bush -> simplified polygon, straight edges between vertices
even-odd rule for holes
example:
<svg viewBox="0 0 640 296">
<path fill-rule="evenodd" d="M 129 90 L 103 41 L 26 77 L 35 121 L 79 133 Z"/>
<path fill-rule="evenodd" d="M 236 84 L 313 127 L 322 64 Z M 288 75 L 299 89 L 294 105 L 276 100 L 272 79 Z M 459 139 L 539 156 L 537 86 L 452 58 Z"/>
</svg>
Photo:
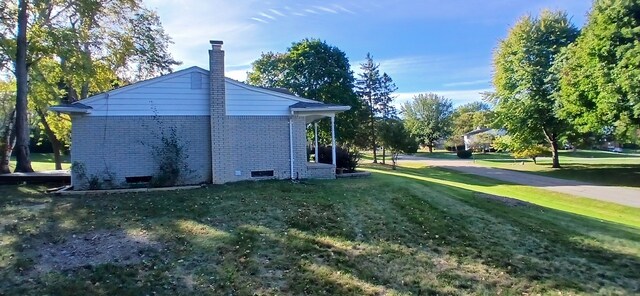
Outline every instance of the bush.
<svg viewBox="0 0 640 296">
<path fill-rule="evenodd" d="M 350 151 L 344 148 L 340 147 L 336 147 L 336 169 L 343 169 L 343 172 L 348 172 L 346 173 L 354 172 L 360 158 L 360 155 L 358 151 Z M 318 152 L 318 162 L 321 163 L 332 164 L 332 148 L 329 146 L 320 146 Z"/>
<path fill-rule="evenodd" d="M 462 159 L 468 159 L 472 157 L 472 150 L 462 150 L 457 152 L 457 156 Z"/>
</svg>

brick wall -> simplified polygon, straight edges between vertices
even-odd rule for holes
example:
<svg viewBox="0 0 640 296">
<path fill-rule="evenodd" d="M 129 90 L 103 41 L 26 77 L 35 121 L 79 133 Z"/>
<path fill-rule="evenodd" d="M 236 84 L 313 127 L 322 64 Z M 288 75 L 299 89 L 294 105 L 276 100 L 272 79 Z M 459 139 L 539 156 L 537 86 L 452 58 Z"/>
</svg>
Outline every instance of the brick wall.
<svg viewBox="0 0 640 296">
<path fill-rule="evenodd" d="M 225 159 L 225 166 L 214 164 L 220 183 L 244 180 L 255 180 L 264 179 L 269 177 L 251 178 L 251 171 L 274 171 L 274 179 L 287 179 L 291 177 L 289 136 L 289 116 L 226 116 L 225 121 L 225 137 L 227 146 L 221 149 L 221 157 Z M 304 119 L 299 117 L 293 117 L 294 153 L 294 178 L 306 178 L 306 128 Z"/>
<path fill-rule="evenodd" d="M 158 162 L 153 158 L 152 146 L 160 146 L 161 131 L 168 131 L 171 127 L 175 127 L 177 134 L 186 146 L 189 168 L 194 171 L 190 179 L 183 184 L 211 183 L 211 161 L 210 121 L 208 116 L 167 116 L 163 117 L 143 116 L 73 116 L 71 162 L 81 162 L 85 168 L 87 176 L 95 175 L 101 178 L 107 177 L 110 172 L 113 176 L 115 185 L 124 185 L 125 177 L 134 176 L 153 176 L 158 170 Z M 86 180 L 80 180 L 76 174 L 72 172 L 72 183 L 80 189 L 87 186 Z"/>
</svg>

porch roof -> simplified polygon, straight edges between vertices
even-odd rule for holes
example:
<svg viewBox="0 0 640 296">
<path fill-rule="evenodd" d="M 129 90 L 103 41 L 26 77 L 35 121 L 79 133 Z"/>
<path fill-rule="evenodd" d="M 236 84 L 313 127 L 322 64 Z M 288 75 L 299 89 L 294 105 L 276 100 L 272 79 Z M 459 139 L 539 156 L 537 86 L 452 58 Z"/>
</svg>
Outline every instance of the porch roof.
<svg viewBox="0 0 640 296">
<path fill-rule="evenodd" d="M 342 105 L 322 103 L 320 102 L 298 102 L 298 103 L 291 105 L 290 108 L 292 114 L 305 117 L 307 124 L 317 120 L 327 117 L 331 117 L 338 113 L 346 111 L 351 109 L 351 107 Z"/>
</svg>

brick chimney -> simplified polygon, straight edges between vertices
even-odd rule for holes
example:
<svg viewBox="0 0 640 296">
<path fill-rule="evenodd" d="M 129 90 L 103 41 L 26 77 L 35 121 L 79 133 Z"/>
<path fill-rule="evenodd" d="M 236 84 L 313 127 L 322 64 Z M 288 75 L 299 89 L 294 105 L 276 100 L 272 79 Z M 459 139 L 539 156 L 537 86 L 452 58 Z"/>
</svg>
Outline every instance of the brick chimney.
<svg viewBox="0 0 640 296">
<path fill-rule="evenodd" d="M 211 120 L 212 178 L 214 184 L 224 183 L 224 171 L 226 158 L 224 157 L 226 150 L 225 128 L 226 118 L 225 94 L 224 57 L 224 52 L 222 49 L 222 41 L 211 40 L 212 49 L 209 50 L 210 84 L 210 98 L 211 102 L 210 107 Z"/>
</svg>

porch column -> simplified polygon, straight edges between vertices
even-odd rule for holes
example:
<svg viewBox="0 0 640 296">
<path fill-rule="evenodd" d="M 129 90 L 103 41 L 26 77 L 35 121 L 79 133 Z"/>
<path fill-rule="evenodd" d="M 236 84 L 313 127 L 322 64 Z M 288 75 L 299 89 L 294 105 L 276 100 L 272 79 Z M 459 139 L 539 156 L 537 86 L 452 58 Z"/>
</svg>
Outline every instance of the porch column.
<svg viewBox="0 0 640 296">
<path fill-rule="evenodd" d="M 314 122 L 314 126 L 315 144 L 315 163 L 319 163 L 318 158 L 319 151 L 318 144 L 318 129 L 317 122 L 318 121 Z"/>
<path fill-rule="evenodd" d="M 334 166 L 335 168 L 336 164 L 336 152 L 335 133 L 335 114 L 334 114 L 332 115 L 331 116 L 331 124 L 332 142 L 332 163 Z"/>
</svg>

